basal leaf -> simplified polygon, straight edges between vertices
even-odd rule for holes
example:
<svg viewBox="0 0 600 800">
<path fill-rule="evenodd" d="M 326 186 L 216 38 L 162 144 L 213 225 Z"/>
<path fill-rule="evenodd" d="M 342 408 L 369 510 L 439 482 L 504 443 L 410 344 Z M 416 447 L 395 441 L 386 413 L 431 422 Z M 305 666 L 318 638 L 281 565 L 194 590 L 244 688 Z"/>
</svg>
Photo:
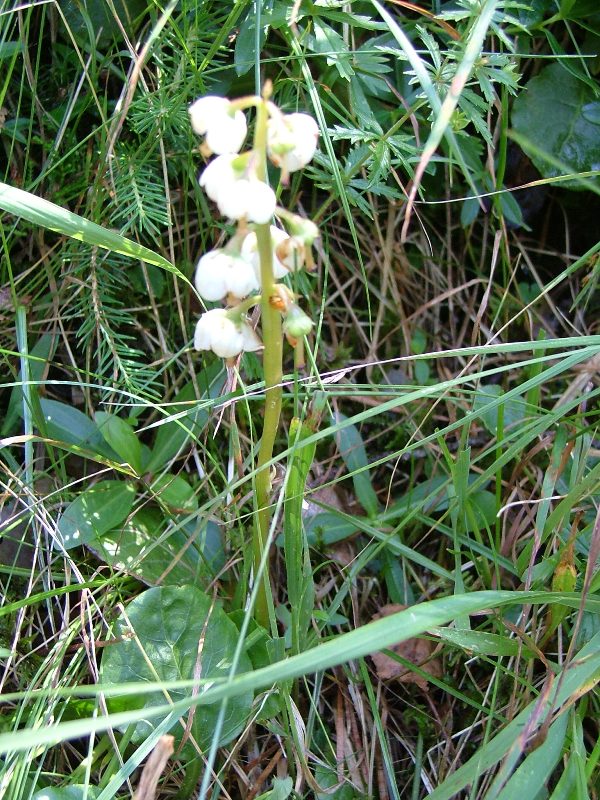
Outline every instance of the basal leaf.
<svg viewBox="0 0 600 800">
<path fill-rule="evenodd" d="M 370 516 L 376 515 L 378 508 L 377 496 L 371 482 L 369 471 L 365 469 L 369 462 L 362 438 L 357 428 L 353 425 L 346 425 L 336 431 L 336 438 L 341 456 L 352 476 L 357 499 L 360 504 Z M 339 412 L 334 421 L 338 423 L 347 418 Z"/>
<path fill-rule="evenodd" d="M 114 528 L 122 522 L 130 513 L 135 495 L 135 489 L 133 485 L 120 481 L 103 481 L 83 491 L 67 506 L 58 522 L 58 528 L 63 538 L 63 542 L 66 549 L 82 545 Z"/>
<path fill-rule="evenodd" d="M 545 68 L 528 82 L 526 89 L 515 100 L 512 115 L 512 126 L 523 138 L 523 148 L 541 174 L 548 179 L 562 174 L 561 164 L 573 173 L 600 169 L 600 135 L 595 113 L 596 98 L 592 89 L 556 62 Z M 580 183 L 569 181 L 561 183 L 564 188 L 586 188 Z"/>
<path fill-rule="evenodd" d="M 214 601 L 193 586 L 151 588 L 136 597 L 127 607 L 126 614 L 117 620 L 114 632 L 117 642 L 105 649 L 101 667 L 101 683 L 106 684 L 125 684 L 129 682 L 190 679 L 199 672 L 203 679 L 228 677 L 239 635 L 237 627 Z M 228 702 L 219 743 L 226 744 L 244 727 L 252 700 L 252 692 L 244 692 Z M 196 709 L 190 733 L 205 752 L 210 746 L 220 708 L 218 703 Z M 124 698 L 112 702 L 115 708 L 150 708 L 166 703 L 162 691 L 142 693 L 134 699 Z M 133 741 L 137 743 L 146 740 L 160 719 L 138 721 L 133 734 Z M 247 655 L 241 654 L 238 666 L 240 673 L 252 669 Z M 174 702 L 189 696 L 189 690 L 172 690 L 168 693 Z M 181 753 L 184 759 L 198 757 L 194 748 L 188 742 Z M 178 744 L 181 740 L 182 728 L 176 724 L 172 730 Z M 132 628 L 136 638 L 131 638 Z"/>
<path fill-rule="evenodd" d="M 99 796 L 100 789 L 91 786 L 79 785 L 74 784 L 69 786 L 54 788 L 46 788 L 38 791 L 33 795 L 32 800 L 94 800 Z"/>
<path fill-rule="evenodd" d="M 48 437 L 62 443 L 76 446 L 103 457 L 118 461 L 118 456 L 105 440 L 97 426 L 90 418 L 77 409 L 64 403 L 47 399 L 41 399 L 40 404 L 44 418 L 44 428 Z"/>
<path fill-rule="evenodd" d="M 128 422 L 113 414 L 100 411 L 95 413 L 95 419 L 102 436 L 117 454 L 139 474 L 142 470 L 141 455 L 141 444 Z"/>
<path fill-rule="evenodd" d="M 176 395 L 173 404 L 169 406 L 169 414 L 176 418 L 164 422 L 158 429 L 151 457 L 144 469 L 150 472 L 155 472 L 161 468 L 177 455 L 191 438 L 197 437 L 207 424 L 210 412 L 209 400 L 218 397 L 222 390 L 225 380 L 225 375 L 221 366 L 216 364 L 216 367 L 202 372 L 198 377 L 198 385 L 202 393 L 201 400 L 197 400 L 194 385 L 190 382 Z"/>
<path fill-rule="evenodd" d="M 151 490 L 153 494 L 174 511 L 180 513 L 188 513 L 198 508 L 198 503 L 193 489 L 185 479 L 181 476 L 168 473 L 164 473 L 155 478 L 151 486 Z"/>
<path fill-rule="evenodd" d="M 201 586 L 209 583 L 222 567 L 225 562 L 220 530 L 217 524 L 212 521 L 195 520 L 177 530 L 168 525 L 159 508 L 143 507 L 121 526 L 89 542 L 89 546 L 101 559 L 115 568 L 135 577 L 148 585 L 179 586 L 186 584 Z"/>
</svg>

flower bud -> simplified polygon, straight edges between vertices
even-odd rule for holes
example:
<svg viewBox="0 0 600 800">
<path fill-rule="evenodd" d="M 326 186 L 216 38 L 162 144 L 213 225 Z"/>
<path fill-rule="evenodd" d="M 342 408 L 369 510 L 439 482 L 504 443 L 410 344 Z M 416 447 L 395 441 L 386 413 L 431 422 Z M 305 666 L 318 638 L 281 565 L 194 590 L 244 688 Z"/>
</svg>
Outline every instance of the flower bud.
<svg viewBox="0 0 600 800">
<path fill-rule="evenodd" d="M 246 297 L 259 287 L 255 272 L 251 264 L 245 259 L 222 250 L 214 250 L 201 257 L 196 268 L 195 277 L 195 286 L 200 296 L 209 301 L 215 301 L 223 299 L 229 294 L 241 299 Z"/>
<path fill-rule="evenodd" d="M 285 214 L 277 212 L 279 217 L 280 215 L 288 231 L 292 237 L 305 245 L 311 246 L 320 234 L 318 226 L 310 220 L 297 214 L 286 211 Z"/>
<path fill-rule="evenodd" d="M 244 351 L 257 351 L 262 345 L 260 340 L 253 330 L 247 323 L 242 321 L 236 322 L 229 317 L 231 313 L 224 309 L 212 309 L 201 316 L 196 325 L 194 340 L 194 349 L 199 350 L 211 350 L 218 356 L 224 358 L 232 358 Z"/>
<path fill-rule="evenodd" d="M 244 217 L 251 221 L 261 224 L 268 222 L 273 216 L 276 205 L 276 197 L 274 191 L 266 184 L 254 177 L 245 177 L 245 168 L 237 169 L 234 163 L 238 160 L 243 162 L 243 158 L 230 154 L 225 154 L 214 159 L 205 169 L 200 178 L 200 184 L 207 194 L 217 205 L 221 214 L 231 220 L 238 220 Z"/>
<path fill-rule="evenodd" d="M 318 125 L 310 115 L 302 113 L 294 113 L 289 115 L 277 114 L 269 118 L 267 132 L 267 149 L 269 157 L 274 164 L 282 169 L 285 176 L 302 168 L 312 160 L 316 149 L 319 132 Z"/>
<path fill-rule="evenodd" d="M 313 326 L 313 322 L 303 310 L 293 302 L 289 307 L 283 323 L 283 332 L 294 339 L 298 339 L 308 335 L 311 331 Z"/>
<path fill-rule="evenodd" d="M 247 133 L 247 125 L 245 116 L 241 110 L 233 110 L 232 103 L 226 98 L 209 95 L 197 100 L 190 106 L 189 111 L 192 128 L 197 134 L 206 136 L 205 141 L 209 149 L 218 155 L 239 152 Z"/>
<path fill-rule="evenodd" d="M 298 243 L 293 242 L 285 231 L 274 226 L 270 226 L 271 238 L 273 249 L 273 272 L 275 279 L 280 279 L 292 272 L 302 268 L 304 261 L 304 253 L 302 247 L 299 248 Z M 245 238 L 241 248 L 241 255 L 252 264 L 260 281 L 260 260 L 258 249 L 256 233 L 251 231 Z"/>
</svg>

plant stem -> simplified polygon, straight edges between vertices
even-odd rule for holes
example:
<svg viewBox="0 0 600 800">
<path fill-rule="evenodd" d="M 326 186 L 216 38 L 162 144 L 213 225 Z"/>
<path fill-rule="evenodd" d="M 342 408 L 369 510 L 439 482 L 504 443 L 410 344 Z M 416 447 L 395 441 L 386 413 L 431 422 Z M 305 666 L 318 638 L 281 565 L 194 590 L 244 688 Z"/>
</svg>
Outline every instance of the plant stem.
<svg viewBox="0 0 600 800">
<path fill-rule="evenodd" d="M 268 537 L 271 517 L 270 503 L 271 487 L 270 470 L 264 466 L 271 460 L 280 418 L 282 390 L 282 351 L 283 345 L 281 313 L 271 305 L 270 298 L 275 294 L 275 284 L 273 272 L 273 257 L 270 226 L 267 222 L 256 227 L 257 242 L 261 268 L 261 316 L 264 351 L 265 408 L 263 430 L 258 459 L 256 481 L 257 510 L 254 528 L 253 549 L 254 572 L 257 576 Z M 254 147 L 257 160 L 257 175 L 260 180 L 266 180 L 266 150 L 267 108 L 266 101 L 258 105 Z M 269 577 L 267 561 L 257 596 L 255 614 L 256 621 L 265 628 L 269 628 Z"/>
</svg>

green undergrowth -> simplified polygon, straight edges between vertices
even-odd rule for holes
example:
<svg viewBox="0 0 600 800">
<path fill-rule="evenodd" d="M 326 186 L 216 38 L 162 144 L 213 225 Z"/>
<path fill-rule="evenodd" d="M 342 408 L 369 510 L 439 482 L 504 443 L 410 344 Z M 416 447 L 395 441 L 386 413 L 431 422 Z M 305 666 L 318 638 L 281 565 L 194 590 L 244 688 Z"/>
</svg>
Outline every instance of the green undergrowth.
<svg viewBox="0 0 600 800">
<path fill-rule="evenodd" d="M 89 1 L 15 6 L 0 13 L 0 214 L 0 420 L 0 796 L 16 800 L 108 800 L 112 798 L 461 798 L 556 800 L 599 797 L 600 577 L 599 311 L 600 13 L 592 0 L 403 2 L 135 3 Z M 311 112 L 322 130 L 313 164 L 277 192 L 320 226 L 316 269 L 288 281 L 306 299 L 317 328 L 306 340 L 304 367 L 285 351 L 281 429 L 272 462 L 269 625 L 256 624 L 251 544 L 263 392 L 261 356 L 250 352 L 233 366 L 191 348 L 193 325 L 203 307 L 191 284 L 196 260 L 232 233 L 197 186 L 202 156 L 189 125 L 187 106 L 203 93 L 238 97 L 259 92 L 266 77 L 282 110 Z M 155 794 L 133 795 L 143 780 L 164 747 Z"/>
</svg>

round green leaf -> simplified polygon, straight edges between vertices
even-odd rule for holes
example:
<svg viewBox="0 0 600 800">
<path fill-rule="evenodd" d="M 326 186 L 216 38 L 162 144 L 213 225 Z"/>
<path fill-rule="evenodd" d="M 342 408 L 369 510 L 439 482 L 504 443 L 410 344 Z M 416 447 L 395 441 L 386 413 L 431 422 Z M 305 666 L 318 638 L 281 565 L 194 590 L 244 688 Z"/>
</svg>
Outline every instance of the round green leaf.
<svg viewBox="0 0 600 800">
<path fill-rule="evenodd" d="M 58 529 L 62 535 L 65 548 L 67 549 L 84 544 L 118 526 L 130 514 L 135 494 L 135 489 L 133 485 L 119 481 L 103 481 L 83 491 L 65 509 L 58 523 Z"/>
<path fill-rule="evenodd" d="M 540 173 L 547 178 L 564 174 L 565 168 L 574 173 L 600 169 L 600 138 L 596 116 L 596 98 L 591 88 L 557 63 L 549 66 L 528 82 L 526 89 L 515 100 L 512 115 L 512 127 L 524 138 L 519 142 Z M 579 182 L 570 181 L 560 184 L 571 188 L 586 188 Z"/>
<path fill-rule="evenodd" d="M 90 542 L 89 546 L 101 559 L 115 568 L 131 575 L 149 585 L 165 585 L 181 586 L 185 584 L 208 585 L 214 578 L 225 562 L 219 527 L 214 521 L 193 520 L 176 530 L 169 526 L 158 508 L 142 507 L 122 526 Z"/>
<path fill-rule="evenodd" d="M 199 657 L 200 676 L 204 679 L 228 677 L 239 634 L 238 629 L 219 606 L 213 604 L 213 600 L 192 586 L 152 588 L 139 595 L 127 606 L 127 617 L 136 635 L 131 638 L 131 629 L 123 616 L 117 620 L 114 633 L 117 642 L 104 650 L 101 669 L 101 683 L 114 685 L 132 682 L 161 680 L 170 681 L 190 679 L 199 673 L 195 665 Z M 219 744 L 229 742 L 243 727 L 250 711 L 252 692 L 245 692 L 229 701 L 227 706 Z M 190 733 L 202 749 L 206 750 L 211 743 L 221 704 L 201 706 L 196 709 Z M 153 691 L 133 698 L 127 697 L 112 701 L 114 708 L 149 708 L 165 704 L 164 693 Z M 161 720 L 154 718 L 137 723 L 133 736 L 134 742 L 144 741 Z M 251 663 L 243 653 L 238 664 L 238 672 L 250 671 Z M 170 690 L 173 702 L 188 697 L 189 690 Z M 188 742 L 182 752 L 183 759 L 197 757 L 195 749 Z M 178 723 L 172 730 L 177 742 L 181 742 L 182 728 Z"/>
</svg>

